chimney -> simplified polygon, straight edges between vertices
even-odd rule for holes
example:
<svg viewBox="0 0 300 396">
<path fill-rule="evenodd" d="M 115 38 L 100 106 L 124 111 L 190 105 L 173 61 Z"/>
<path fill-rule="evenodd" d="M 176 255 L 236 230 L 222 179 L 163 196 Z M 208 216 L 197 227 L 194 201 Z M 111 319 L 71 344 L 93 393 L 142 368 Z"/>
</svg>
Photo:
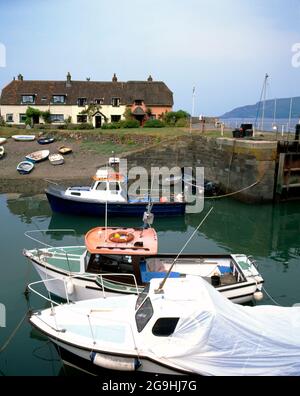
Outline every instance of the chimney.
<svg viewBox="0 0 300 396">
<path fill-rule="evenodd" d="M 23 76 L 24 75 L 20 74 L 18 76 L 18 81 L 23 81 Z"/>
<path fill-rule="evenodd" d="M 66 87 L 71 87 L 71 76 L 70 72 L 68 72 L 66 82 Z"/>
<path fill-rule="evenodd" d="M 151 75 L 150 74 L 147 81 L 149 82 L 153 82 L 153 79 Z"/>
<path fill-rule="evenodd" d="M 118 79 L 116 75 L 116 73 L 114 73 L 112 80 L 112 82 L 117 82 L 118 80 Z"/>
</svg>

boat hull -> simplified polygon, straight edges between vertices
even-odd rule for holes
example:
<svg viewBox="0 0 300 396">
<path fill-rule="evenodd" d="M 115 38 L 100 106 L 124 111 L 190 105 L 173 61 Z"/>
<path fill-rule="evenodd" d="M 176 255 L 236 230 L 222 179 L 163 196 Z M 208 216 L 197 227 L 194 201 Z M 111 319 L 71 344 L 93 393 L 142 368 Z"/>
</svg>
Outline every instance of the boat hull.
<svg viewBox="0 0 300 396">
<path fill-rule="evenodd" d="M 83 275 L 73 273 L 72 276 L 77 275 L 77 277 L 72 279 L 72 293 L 68 294 L 68 298 L 73 301 L 79 301 L 107 297 L 116 297 L 122 294 L 129 294 L 129 292 L 118 290 L 109 290 L 106 286 L 104 289 L 104 293 L 98 283 L 97 284 L 96 276 L 87 278 Z M 64 285 L 64 281 L 67 281 L 69 277 L 69 273 L 59 270 L 52 269 L 31 259 L 32 264 L 38 273 L 41 279 L 45 282 L 45 286 L 50 293 L 62 299 L 67 300 L 67 290 Z M 248 303 L 253 301 L 253 297 L 255 292 L 262 289 L 263 283 L 258 284 L 253 280 L 249 280 L 238 285 L 223 286 L 216 288 L 222 295 L 230 300 L 234 303 L 239 304 Z M 129 288 L 134 286 L 128 284 Z M 122 277 L 118 280 L 122 282 Z"/>
<path fill-rule="evenodd" d="M 47 189 L 46 194 L 50 205 L 53 212 L 90 216 L 104 216 L 106 211 L 106 205 L 107 207 L 107 212 L 109 216 L 131 217 L 136 216 L 142 217 L 147 208 L 147 203 L 107 203 L 88 200 L 82 200 L 64 196 L 63 192 L 54 193 Z M 186 204 L 179 202 L 172 203 L 156 203 L 153 205 L 152 212 L 154 215 L 163 217 L 172 216 L 184 215 Z"/>
</svg>

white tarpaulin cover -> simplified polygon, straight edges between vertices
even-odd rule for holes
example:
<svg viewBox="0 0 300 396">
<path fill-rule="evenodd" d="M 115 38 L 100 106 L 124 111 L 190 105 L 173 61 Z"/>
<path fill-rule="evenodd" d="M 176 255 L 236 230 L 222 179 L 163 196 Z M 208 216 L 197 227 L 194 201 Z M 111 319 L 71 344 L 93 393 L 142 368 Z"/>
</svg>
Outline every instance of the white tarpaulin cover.
<svg viewBox="0 0 300 396">
<path fill-rule="evenodd" d="M 190 300 L 186 314 L 180 320 L 172 337 L 162 340 L 151 347 L 151 351 L 158 356 L 178 365 L 182 368 L 203 375 L 232 376 L 259 375 L 265 376 L 292 375 L 300 375 L 300 307 L 283 308 L 271 306 L 246 307 L 233 304 L 206 282 L 199 277 L 191 278 L 185 284 L 168 287 L 168 280 L 165 287 L 164 304 L 169 300 L 170 305 L 175 301 L 179 304 L 184 295 Z"/>
</svg>

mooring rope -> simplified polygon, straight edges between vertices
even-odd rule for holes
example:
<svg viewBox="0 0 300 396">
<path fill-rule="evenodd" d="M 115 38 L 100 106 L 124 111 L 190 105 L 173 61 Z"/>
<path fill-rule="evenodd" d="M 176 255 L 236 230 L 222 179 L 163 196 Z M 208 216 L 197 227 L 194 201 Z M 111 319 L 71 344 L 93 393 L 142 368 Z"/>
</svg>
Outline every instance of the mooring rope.
<svg viewBox="0 0 300 396">
<path fill-rule="evenodd" d="M 27 318 L 29 311 L 27 311 L 24 316 L 13 331 L 10 335 L 7 340 L 2 347 L 1 346 L 0 353 L 1 353 L 5 350 L 12 340 L 23 323 L 26 318 Z"/>
</svg>

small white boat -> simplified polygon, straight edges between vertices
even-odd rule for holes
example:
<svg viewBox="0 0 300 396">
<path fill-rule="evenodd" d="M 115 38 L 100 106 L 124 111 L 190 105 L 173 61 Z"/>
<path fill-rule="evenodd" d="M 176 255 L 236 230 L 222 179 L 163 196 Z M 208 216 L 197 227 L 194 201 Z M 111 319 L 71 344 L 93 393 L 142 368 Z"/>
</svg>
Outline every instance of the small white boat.
<svg viewBox="0 0 300 396">
<path fill-rule="evenodd" d="M 34 141 L 35 139 L 35 135 L 13 135 L 12 138 L 16 141 L 20 141 L 24 142 L 29 141 Z"/>
<path fill-rule="evenodd" d="M 5 150 L 3 146 L 0 146 L 0 159 L 4 157 L 5 153 Z"/>
<path fill-rule="evenodd" d="M 60 165 L 64 164 L 64 157 L 60 154 L 50 154 L 48 158 L 51 164 L 54 165 Z"/>
<path fill-rule="evenodd" d="M 60 154 L 68 154 L 72 152 L 72 148 L 64 146 L 61 146 L 58 151 L 59 151 Z"/>
<path fill-rule="evenodd" d="M 21 161 L 17 166 L 17 171 L 21 174 L 26 174 L 30 173 L 33 169 L 34 167 L 34 163 L 29 161 Z"/>
<path fill-rule="evenodd" d="M 189 374 L 207 376 L 298 376 L 300 372 L 300 334 L 299 329 L 300 307 L 287 308 L 272 306 L 247 307 L 234 304 L 219 293 L 210 285 L 199 277 L 191 277 L 163 280 L 153 279 L 139 296 L 128 296 L 91 300 L 61 305 L 52 301 L 51 307 L 31 314 L 29 320 L 31 324 L 58 346 L 62 357 L 66 354 L 81 368 L 91 367 L 100 373 L 103 368 L 121 371 L 176 375 L 181 374 Z M 35 292 L 33 284 L 28 288 Z"/>
<path fill-rule="evenodd" d="M 0 138 L 0 145 L 1 145 L 7 142 L 7 139 L 5 138 Z"/>
<path fill-rule="evenodd" d="M 40 150 L 27 155 L 26 158 L 26 159 L 35 163 L 35 162 L 39 162 L 44 160 L 47 159 L 50 153 L 50 151 L 48 150 Z"/>
</svg>

